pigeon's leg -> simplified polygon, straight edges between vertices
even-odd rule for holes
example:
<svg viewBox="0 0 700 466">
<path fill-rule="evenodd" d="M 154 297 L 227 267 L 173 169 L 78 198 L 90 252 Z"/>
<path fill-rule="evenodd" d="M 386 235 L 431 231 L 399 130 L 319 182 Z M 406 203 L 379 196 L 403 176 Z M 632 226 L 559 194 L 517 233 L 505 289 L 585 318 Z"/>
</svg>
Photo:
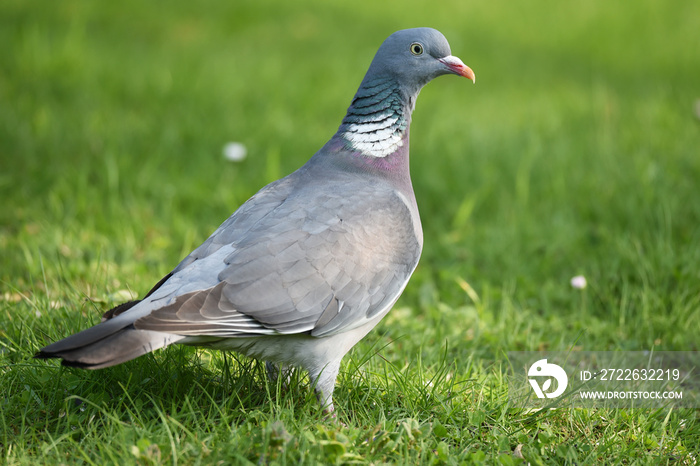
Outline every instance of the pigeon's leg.
<svg viewBox="0 0 700 466">
<path fill-rule="evenodd" d="M 282 382 L 282 386 L 285 390 L 288 388 L 291 380 L 292 375 L 294 371 L 294 367 L 281 365 L 277 365 L 267 360 L 265 364 L 267 374 L 270 382 L 275 383 L 281 377 Z"/>
<path fill-rule="evenodd" d="M 313 370 L 308 370 L 312 385 L 315 389 L 316 396 L 323 408 L 324 413 L 333 415 L 334 407 L 332 398 L 336 380 L 340 366 L 340 360 L 330 362 L 319 369 Z"/>
</svg>

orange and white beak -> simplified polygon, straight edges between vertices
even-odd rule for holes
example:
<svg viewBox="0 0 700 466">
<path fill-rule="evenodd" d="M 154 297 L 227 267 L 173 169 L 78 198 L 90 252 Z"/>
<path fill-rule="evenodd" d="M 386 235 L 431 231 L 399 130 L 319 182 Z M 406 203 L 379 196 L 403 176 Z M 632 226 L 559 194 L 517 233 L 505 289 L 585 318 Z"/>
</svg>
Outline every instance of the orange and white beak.
<svg viewBox="0 0 700 466">
<path fill-rule="evenodd" d="M 457 57 L 451 55 L 439 59 L 440 62 L 447 66 L 448 69 L 453 73 L 471 80 L 475 84 L 475 76 L 474 72 Z"/>
</svg>

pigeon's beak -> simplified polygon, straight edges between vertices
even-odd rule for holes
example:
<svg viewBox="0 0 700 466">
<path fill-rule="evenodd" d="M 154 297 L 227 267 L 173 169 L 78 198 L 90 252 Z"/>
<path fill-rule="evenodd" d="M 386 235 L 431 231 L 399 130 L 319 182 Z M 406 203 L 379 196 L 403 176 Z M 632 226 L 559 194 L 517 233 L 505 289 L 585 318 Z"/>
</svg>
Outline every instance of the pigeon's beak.
<svg viewBox="0 0 700 466">
<path fill-rule="evenodd" d="M 474 72 L 457 57 L 449 55 L 438 60 L 445 65 L 449 70 L 449 71 L 453 73 L 471 80 L 475 84 L 475 76 Z"/>
</svg>

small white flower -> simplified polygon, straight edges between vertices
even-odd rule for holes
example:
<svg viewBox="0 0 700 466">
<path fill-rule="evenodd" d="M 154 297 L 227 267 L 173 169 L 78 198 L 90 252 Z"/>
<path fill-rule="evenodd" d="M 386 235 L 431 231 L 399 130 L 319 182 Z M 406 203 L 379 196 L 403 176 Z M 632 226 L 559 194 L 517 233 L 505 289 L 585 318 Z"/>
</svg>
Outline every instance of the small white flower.
<svg viewBox="0 0 700 466">
<path fill-rule="evenodd" d="M 578 275 L 573 277 L 570 282 L 572 287 L 576 289 L 584 289 L 586 288 L 587 284 L 586 278 L 582 275 Z"/>
<path fill-rule="evenodd" d="M 225 159 L 233 162 L 239 162 L 245 159 L 247 154 L 247 150 L 244 144 L 237 142 L 229 142 L 224 146 L 223 150 L 223 154 Z"/>
</svg>

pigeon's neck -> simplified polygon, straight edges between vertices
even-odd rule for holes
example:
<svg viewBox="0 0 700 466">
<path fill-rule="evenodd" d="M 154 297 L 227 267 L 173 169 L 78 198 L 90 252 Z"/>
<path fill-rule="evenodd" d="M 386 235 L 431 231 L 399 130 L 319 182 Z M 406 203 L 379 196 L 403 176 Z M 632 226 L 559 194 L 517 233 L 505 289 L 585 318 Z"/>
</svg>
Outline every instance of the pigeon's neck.
<svg viewBox="0 0 700 466">
<path fill-rule="evenodd" d="M 369 157 L 382 158 L 395 153 L 403 147 L 403 151 L 408 149 L 408 130 L 415 99 L 405 95 L 397 83 L 390 79 L 370 79 L 363 82 L 355 96 L 338 131 L 338 136 L 344 141 L 346 149 Z"/>
</svg>

